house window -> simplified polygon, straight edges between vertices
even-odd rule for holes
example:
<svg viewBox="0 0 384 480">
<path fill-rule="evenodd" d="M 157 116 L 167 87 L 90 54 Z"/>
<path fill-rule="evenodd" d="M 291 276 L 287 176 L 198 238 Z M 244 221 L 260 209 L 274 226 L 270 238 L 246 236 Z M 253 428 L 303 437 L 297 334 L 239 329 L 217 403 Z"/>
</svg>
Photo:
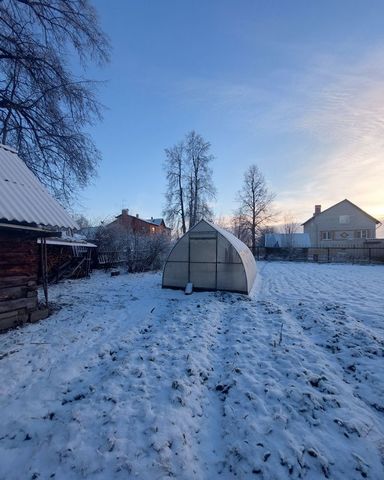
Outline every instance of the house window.
<svg viewBox="0 0 384 480">
<path fill-rule="evenodd" d="M 339 223 L 342 224 L 349 224 L 350 222 L 350 215 L 340 215 L 339 218 Z"/>
<path fill-rule="evenodd" d="M 364 229 L 366 230 L 361 230 L 357 231 L 357 238 L 369 238 L 369 230 Z"/>
<path fill-rule="evenodd" d="M 155 227 L 151 227 L 152 234 L 153 233 L 155 232 Z"/>
<path fill-rule="evenodd" d="M 330 240 L 332 239 L 332 235 L 331 233 L 333 232 L 327 231 L 323 231 L 325 232 L 321 232 L 320 235 L 321 240 Z"/>
</svg>

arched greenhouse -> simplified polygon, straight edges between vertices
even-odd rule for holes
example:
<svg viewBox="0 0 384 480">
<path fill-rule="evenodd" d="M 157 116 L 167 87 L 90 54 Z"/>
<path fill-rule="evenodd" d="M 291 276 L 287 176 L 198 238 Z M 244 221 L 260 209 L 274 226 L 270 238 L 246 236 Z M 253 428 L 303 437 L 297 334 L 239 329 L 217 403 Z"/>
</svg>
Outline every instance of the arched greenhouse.
<svg viewBox="0 0 384 480">
<path fill-rule="evenodd" d="M 188 283 L 192 283 L 195 290 L 221 290 L 249 294 L 252 288 L 256 275 L 256 262 L 249 248 L 235 236 L 227 231 L 214 225 L 207 221 L 201 220 L 184 235 L 175 245 L 169 255 L 164 268 L 162 284 L 163 288 L 179 288 L 184 289 Z"/>
</svg>

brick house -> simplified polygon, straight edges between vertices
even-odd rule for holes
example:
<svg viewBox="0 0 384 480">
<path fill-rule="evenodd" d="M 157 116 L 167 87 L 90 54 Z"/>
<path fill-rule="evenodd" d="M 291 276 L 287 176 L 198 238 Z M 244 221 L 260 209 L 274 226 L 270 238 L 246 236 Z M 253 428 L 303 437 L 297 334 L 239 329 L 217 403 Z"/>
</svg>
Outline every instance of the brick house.
<svg viewBox="0 0 384 480">
<path fill-rule="evenodd" d="M 118 215 L 114 221 L 107 225 L 107 227 L 122 227 L 127 230 L 135 234 L 142 235 L 150 235 L 163 234 L 170 235 L 171 229 L 166 226 L 164 221 L 162 218 L 158 218 L 144 219 L 140 218 L 138 214 L 134 216 L 129 214 L 129 209 L 122 209 L 122 213 Z"/>
</svg>

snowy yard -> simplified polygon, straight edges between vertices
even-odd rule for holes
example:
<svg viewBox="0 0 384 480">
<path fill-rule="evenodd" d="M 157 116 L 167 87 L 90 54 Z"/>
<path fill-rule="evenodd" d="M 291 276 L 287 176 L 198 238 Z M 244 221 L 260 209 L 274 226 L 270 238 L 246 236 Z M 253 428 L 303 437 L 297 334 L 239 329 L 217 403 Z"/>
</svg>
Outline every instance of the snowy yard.
<svg viewBox="0 0 384 480">
<path fill-rule="evenodd" d="M 62 308 L 47 320 L 0 336 L 0 479 L 156 479 L 172 477 L 180 479 L 250 478 L 271 479 L 384 479 L 384 268 L 378 266 L 330 265 L 258 262 L 257 283 L 251 297 L 225 293 L 196 293 L 187 297 L 181 291 L 161 290 L 161 274 L 123 275 L 114 278 L 97 271 L 90 280 L 68 281 L 50 289 L 51 300 Z"/>
</svg>

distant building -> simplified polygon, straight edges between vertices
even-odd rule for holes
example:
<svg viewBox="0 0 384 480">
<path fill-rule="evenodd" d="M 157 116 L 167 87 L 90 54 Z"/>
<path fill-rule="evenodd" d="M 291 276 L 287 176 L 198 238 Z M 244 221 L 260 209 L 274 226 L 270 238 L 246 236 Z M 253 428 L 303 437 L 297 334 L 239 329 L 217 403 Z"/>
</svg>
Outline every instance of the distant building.
<svg viewBox="0 0 384 480">
<path fill-rule="evenodd" d="M 144 235 L 148 235 L 165 234 L 170 235 L 171 229 L 166 226 L 164 221 L 162 218 L 158 218 L 144 219 L 140 218 L 138 214 L 134 216 L 129 214 L 129 209 L 123 209 L 121 214 L 118 215 L 114 221 L 107 225 L 107 227 L 111 227 L 115 226 L 122 227 L 127 230 L 135 234 Z"/>
<path fill-rule="evenodd" d="M 316 205 L 314 213 L 312 217 L 303 223 L 305 233 L 309 235 L 312 247 L 331 247 L 344 245 L 351 246 L 364 246 L 375 241 L 376 237 L 376 226 L 381 223 L 376 219 L 351 202 L 346 199 L 321 212 L 321 205 Z"/>
<path fill-rule="evenodd" d="M 311 245 L 310 236 L 306 233 L 294 233 L 290 234 L 276 233 L 265 234 L 265 248 L 309 248 Z"/>
</svg>

